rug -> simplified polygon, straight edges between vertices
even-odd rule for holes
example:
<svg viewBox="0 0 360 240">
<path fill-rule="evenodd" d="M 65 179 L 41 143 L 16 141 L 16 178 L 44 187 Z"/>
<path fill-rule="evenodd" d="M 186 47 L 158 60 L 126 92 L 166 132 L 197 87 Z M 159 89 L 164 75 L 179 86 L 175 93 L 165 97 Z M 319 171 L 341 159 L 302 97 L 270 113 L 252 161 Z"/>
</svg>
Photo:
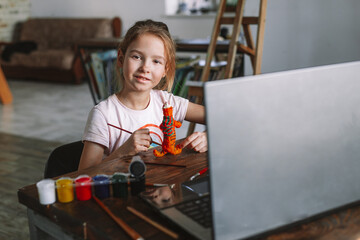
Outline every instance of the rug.
<svg viewBox="0 0 360 240">
<path fill-rule="evenodd" d="M 43 175 L 45 164 L 52 150 L 63 144 L 59 142 L 53 142 L 42 140 L 18 136 L 5 133 L 0 133 L 0 218 L 0 239 L 29 239 L 29 232 L 26 207 L 18 203 L 17 192 L 18 189 L 36 182 L 43 178 Z"/>
</svg>

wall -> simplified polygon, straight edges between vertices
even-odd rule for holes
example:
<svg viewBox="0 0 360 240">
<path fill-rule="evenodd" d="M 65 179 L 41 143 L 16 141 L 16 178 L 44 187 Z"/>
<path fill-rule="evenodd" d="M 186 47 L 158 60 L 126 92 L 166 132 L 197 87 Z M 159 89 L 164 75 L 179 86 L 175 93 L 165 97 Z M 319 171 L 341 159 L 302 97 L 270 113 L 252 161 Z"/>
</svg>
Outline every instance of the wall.
<svg viewBox="0 0 360 240">
<path fill-rule="evenodd" d="M 30 0 L 0 0 L 0 41 L 4 41 L 7 42 L 12 41 L 14 36 L 14 32 L 16 28 L 19 21 L 23 21 L 29 17 L 30 13 Z"/>
<path fill-rule="evenodd" d="M 270 72 L 343 62 L 356 60 L 360 60 L 360 31 L 359 27 L 360 19 L 358 12 L 360 8 L 360 0 L 268 0 L 267 17 L 262 68 L 264 72 Z M 51 16 L 56 17 L 102 17 L 106 16 L 111 17 L 117 15 L 122 17 L 124 32 L 137 20 L 150 18 L 163 21 L 168 24 L 173 36 L 181 38 L 205 38 L 211 34 L 214 17 L 196 17 L 182 18 L 165 16 L 165 2 L 171 0 L 138 0 L 134 1 L 118 0 L 45 0 L 31 0 L 31 11 L 33 17 Z M 257 14 L 258 0 L 248 0 L 246 6 L 246 15 Z M 248 59 L 246 65 L 246 74 L 251 74 L 251 69 Z"/>
</svg>

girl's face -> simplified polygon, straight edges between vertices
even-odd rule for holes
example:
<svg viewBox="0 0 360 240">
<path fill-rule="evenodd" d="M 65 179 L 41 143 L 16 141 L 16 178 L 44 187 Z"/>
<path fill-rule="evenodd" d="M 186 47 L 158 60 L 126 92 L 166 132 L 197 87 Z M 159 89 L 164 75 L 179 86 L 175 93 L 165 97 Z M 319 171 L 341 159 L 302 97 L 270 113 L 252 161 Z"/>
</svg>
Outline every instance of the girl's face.
<svg viewBox="0 0 360 240">
<path fill-rule="evenodd" d="M 165 64 L 166 66 L 165 49 L 162 39 L 152 34 L 147 33 L 141 35 L 134 41 L 130 44 L 124 56 L 120 50 L 119 53 L 119 64 L 123 69 L 123 73 L 125 81 L 124 84 L 124 90 L 137 91 L 149 91 L 153 88 L 160 82 L 161 78 L 165 77 L 166 73 Z"/>
</svg>

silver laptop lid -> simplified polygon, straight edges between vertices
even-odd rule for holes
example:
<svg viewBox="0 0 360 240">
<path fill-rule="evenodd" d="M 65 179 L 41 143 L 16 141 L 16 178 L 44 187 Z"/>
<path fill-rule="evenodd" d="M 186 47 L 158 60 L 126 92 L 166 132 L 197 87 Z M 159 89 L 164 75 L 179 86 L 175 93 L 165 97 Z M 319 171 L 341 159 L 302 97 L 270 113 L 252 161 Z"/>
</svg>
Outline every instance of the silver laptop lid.
<svg viewBox="0 0 360 240">
<path fill-rule="evenodd" d="M 353 62 L 254 76 L 206 83 L 204 88 L 209 146 L 210 185 L 213 208 L 214 235 L 216 239 L 238 239 L 256 235 L 324 212 L 360 200 L 360 62 Z"/>
</svg>

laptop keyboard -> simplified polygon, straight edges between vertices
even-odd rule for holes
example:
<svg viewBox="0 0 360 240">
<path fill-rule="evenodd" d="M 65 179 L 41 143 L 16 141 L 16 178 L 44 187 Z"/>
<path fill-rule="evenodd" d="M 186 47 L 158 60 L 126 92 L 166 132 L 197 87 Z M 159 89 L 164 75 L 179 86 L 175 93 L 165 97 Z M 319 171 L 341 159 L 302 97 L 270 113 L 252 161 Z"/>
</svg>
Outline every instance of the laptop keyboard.
<svg viewBox="0 0 360 240">
<path fill-rule="evenodd" d="M 184 202 L 181 203 L 175 206 L 178 210 L 195 221 L 201 225 L 206 228 L 210 228 L 212 225 L 212 219 L 210 201 L 210 195 L 206 195 L 199 198 Z"/>
</svg>

